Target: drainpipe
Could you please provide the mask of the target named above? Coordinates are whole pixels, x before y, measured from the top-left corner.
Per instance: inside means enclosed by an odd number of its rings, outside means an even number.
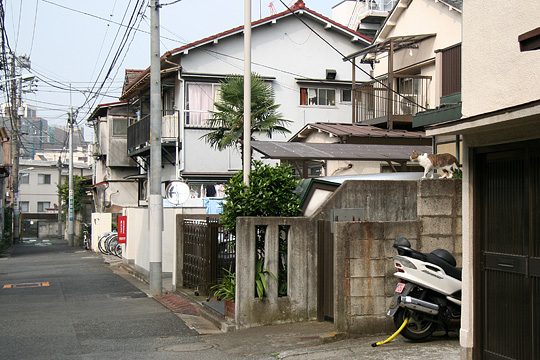
[[[179,179],[181,178],[181,173],[184,171],[185,167],[185,120],[184,122],[185,113],[184,109],[185,105],[184,103],[186,87],[185,80],[181,78],[181,74],[179,70],[178,75],[178,81],[181,82],[180,88],[182,89],[180,98],[178,102],[180,104],[179,109],[179,120],[180,124],[179,129],[180,130],[179,147],[177,145],[177,159],[176,178]]]

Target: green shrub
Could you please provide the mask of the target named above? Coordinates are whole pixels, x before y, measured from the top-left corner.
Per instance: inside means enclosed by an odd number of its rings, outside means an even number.
[[[273,166],[265,164],[259,161],[254,161],[252,169],[250,173],[250,184],[247,188],[243,182],[243,173],[240,172],[234,175],[225,186],[225,190],[226,200],[223,206],[223,212],[221,217],[221,221],[224,227],[235,234],[236,222],[236,218],[240,216],[280,216],[287,217],[300,215],[300,198],[293,192],[298,185],[298,181],[294,176],[292,168],[288,165],[282,165]]]

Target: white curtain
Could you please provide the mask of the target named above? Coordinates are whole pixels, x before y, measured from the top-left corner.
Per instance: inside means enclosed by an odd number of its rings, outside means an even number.
[[[202,126],[206,125],[206,120],[210,118],[211,114],[210,111],[212,111],[214,107],[214,97],[212,84],[198,83],[187,83],[187,94],[186,109],[188,116],[186,120],[186,125],[198,126]]]

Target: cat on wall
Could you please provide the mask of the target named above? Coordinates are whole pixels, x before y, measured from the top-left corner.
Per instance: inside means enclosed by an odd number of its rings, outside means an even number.
[[[454,171],[458,169],[458,162],[455,156],[448,153],[436,154],[429,154],[425,153],[421,154],[415,151],[413,151],[410,157],[410,161],[418,162],[424,169],[424,175],[421,179],[426,179],[429,173],[431,172],[431,178],[433,179],[435,170],[440,168],[443,172],[443,175],[440,176],[440,178],[452,178]]]

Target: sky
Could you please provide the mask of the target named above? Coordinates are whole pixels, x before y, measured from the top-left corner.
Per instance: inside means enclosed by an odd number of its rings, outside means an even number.
[[[122,87],[125,69],[144,69],[150,66],[150,13],[147,0],[93,0],[89,1],[57,0],[0,0],[4,7],[6,29],[10,47],[18,56],[27,55],[31,62],[31,73],[37,77],[37,91],[23,94],[23,100],[37,110],[37,116],[47,119],[51,125],[65,125],[70,105],[78,110],[76,119],[83,127],[89,114],[97,104],[117,101]],[[161,54],[176,47],[243,24],[244,14],[244,0],[160,0],[161,4],[171,3],[161,8],[160,15]],[[308,7],[327,16],[331,17],[331,8],[341,0],[303,0]],[[118,24],[126,24],[138,5],[145,13],[134,25],[140,31],[132,31],[128,36],[122,51],[118,52],[127,27]],[[270,15],[269,0],[252,0],[252,20]],[[273,5],[278,12],[285,9],[279,0],[272,0]],[[6,95],[2,94],[1,103],[6,102]],[[290,4],[291,0],[282,0],[286,4]],[[85,133],[91,132],[86,128]]]

